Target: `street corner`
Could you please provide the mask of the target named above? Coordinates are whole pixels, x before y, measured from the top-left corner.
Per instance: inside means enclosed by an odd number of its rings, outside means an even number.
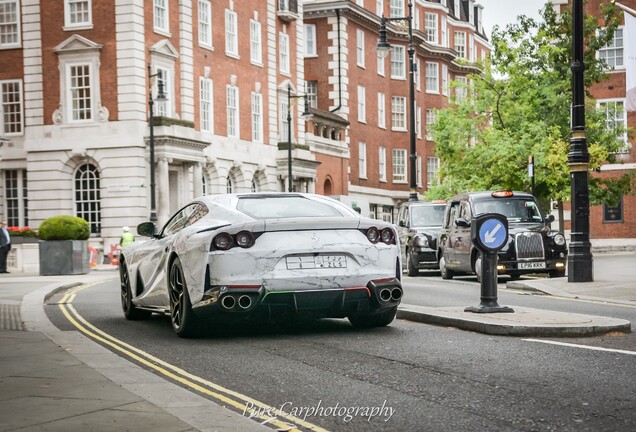
[[[411,321],[443,326],[449,326],[471,331],[492,335],[533,337],[537,336],[546,337],[577,337],[601,335],[613,332],[631,333],[631,323],[626,320],[616,318],[551,311],[512,306],[513,313],[480,313],[466,312],[464,307],[432,308],[421,306],[403,304],[398,309],[397,318]]]

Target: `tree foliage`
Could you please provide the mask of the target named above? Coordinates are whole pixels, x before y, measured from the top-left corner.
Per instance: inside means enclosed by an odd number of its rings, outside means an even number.
[[[542,21],[522,16],[504,29],[494,28],[492,38],[493,50],[489,61],[483,64],[483,74],[469,76],[470,85],[464,92],[469,97],[452,99],[450,108],[439,111],[433,129],[437,155],[440,159],[440,185],[430,188],[426,195],[427,199],[446,198],[461,191],[498,189],[528,190],[530,182],[527,169],[529,155],[534,155],[535,194],[544,203],[550,200],[567,201],[570,195],[568,155],[571,130],[570,126],[572,42],[572,17],[569,10],[557,15],[549,2],[541,12]],[[596,16],[587,16],[584,25],[585,54],[586,130],[591,170],[598,170],[601,164],[614,161],[613,154],[621,147],[616,138],[617,130],[607,130],[604,114],[596,109],[596,104],[589,93],[590,87],[606,78],[607,65],[595,53],[610,42],[619,22],[615,5],[602,5],[602,24],[598,25]],[[615,179],[594,178],[590,183],[590,196],[593,202],[607,201],[614,202],[618,196],[634,190],[634,176]],[[463,84],[455,82],[451,85],[456,88]]]

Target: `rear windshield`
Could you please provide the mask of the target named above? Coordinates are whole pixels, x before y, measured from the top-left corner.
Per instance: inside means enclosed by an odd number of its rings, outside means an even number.
[[[442,226],[445,209],[445,205],[431,205],[427,206],[417,205],[410,207],[411,221],[411,227],[440,227]]]
[[[475,215],[486,213],[498,213],[506,216],[508,220],[518,222],[541,222],[542,218],[538,207],[535,201],[531,199],[509,198],[491,198],[491,199],[474,203]]]
[[[288,197],[259,197],[239,198],[237,209],[251,217],[258,219],[292,218],[303,217],[344,217],[344,214],[334,207],[326,203],[315,201],[304,197],[294,196]]]

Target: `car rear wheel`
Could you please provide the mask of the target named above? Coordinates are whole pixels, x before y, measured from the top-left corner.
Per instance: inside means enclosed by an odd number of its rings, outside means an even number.
[[[183,271],[179,258],[176,258],[171,267],[169,278],[169,286],[170,306],[171,322],[173,329],[178,336],[185,338],[195,336],[199,329],[199,326],[196,317],[193,312]]]
[[[454,272],[448,269],[446,265],[445,258],[441,255],[439,262],[440,271],[442,279],[449,280],[453,278],[454,274]]]
[[[351,323],[354,327],[362,328],[377,327],[381,327],[389,325],[394,319],[396,315],[397,311],[397,306],[393,308],[386,311],[371,315],[370,314],[364,315],[357,315],[349,316],[348,318]]]
[[[121,303],[123,312],[126,319],[131,320],[140,320],[147,319],[151,316],[151,312],[139,309],[132,303],[132,291],[128,271],[125,262],[121,262],[119,267],[121,292]]]
[[[406,255],[407,267],[407,272],[408,276],[416,276],[419,274],[419,270],[415,267],[412,261],[412,256],[411,254],[408,250]]]

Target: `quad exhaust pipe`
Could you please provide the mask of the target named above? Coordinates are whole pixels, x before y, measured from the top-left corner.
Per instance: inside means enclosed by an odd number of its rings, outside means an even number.
[[[227,296],[224,296],[221,302],[222,306],[226,309],[232,309],[236,305],[236,301],[234,297],[230,295],[225,295]]]
[[[239,307],[245,310],[246,309],[248,309],[251,305],[252,301],[250,296],[246,295],[243,295],[239,297],[238,302]]]
[[[244,310],[249,309],[252,304],[252,300],[251,296],[247,295],[242,295],[237,297],[232,295],[225,295],[221,301],[221,305],[223,309],[229,310],[234,309],[238,305],[240,309]]]
[[[391,289],[387,288],[384,288],[380,290],[379,296],[381,300],[386,302],[391,300],[396,301],[402,298],[402,290],[399,288],[395,288]]]

